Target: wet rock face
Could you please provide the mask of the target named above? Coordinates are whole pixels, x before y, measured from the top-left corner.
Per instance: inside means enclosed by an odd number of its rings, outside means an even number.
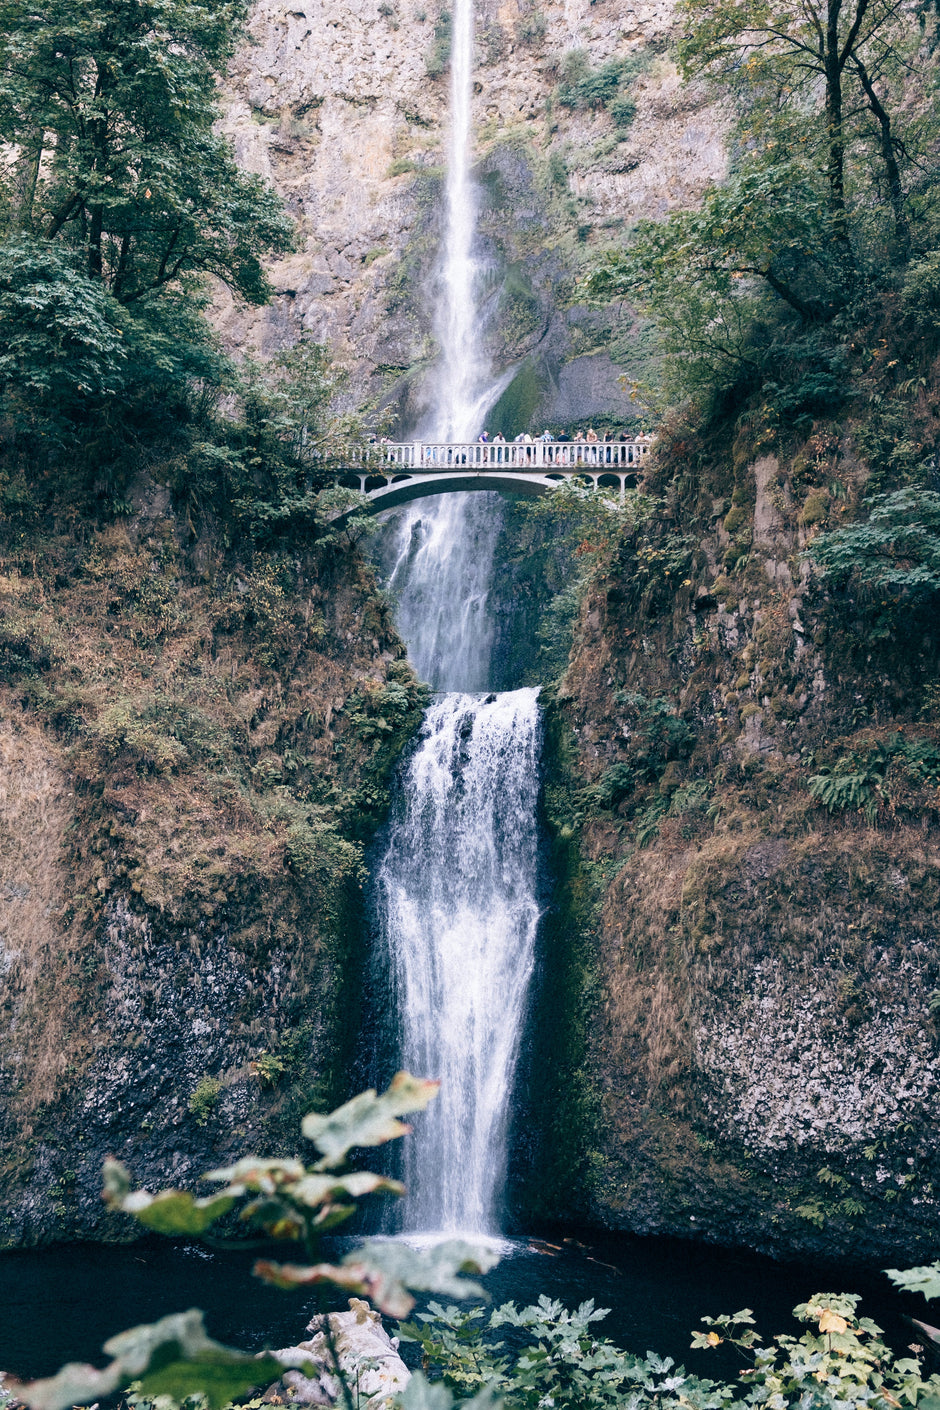
[[[176,520],[166,517],[161,495],[141,485],[139,519],[58,548],[51,562],[37,552],[29,575],[0,577],[0,636],[20,640],[23,620],[57,647],[25,662],[6,663],[0,693],[0,1246],[90,1237],[133,1238],[135,1226],[105,1212],[100,1197],[102,1159],[117,1155],[150,1189],[195,1182],[203,1172],[252,1151],[293,1152],[304,1112],[329,1109],[349,1095],[352,1046],[358,1030],[363,850],[381,817],[390,771],[420,719],[423,697],[370,572],[356,555],[315,551],[281,566],[274,597],[267,565],[222,559],[209,536],[189,552],[178,547]],[[177,611],[158,633],[137,602],[140,583],[171,593]]]
[[[703,456],[675,504],[609,566],[584,604],[574,651],[555,706],[556,777],[547,790],[556,838],[578,846],[561,934],[586,933],[583,985],[593,1007],[570,1071],[586,1073],[596,1116],[593,1153],[584,1168],[588,1216],[606,1226],[698,1237],[776,1252],[913,1263],[936,1257],[940,1151],[935,1116],[940,1094],[940,1034],[935,1003],[940,981],[940,862],[936,790],[897,776],[878,809],[828,808],[814,800],[809,779],[838,765],[861,771],[879,749],[936,748],[939,728],[906,664],[870,648],[867,663],[848,654],[859,625],[843,621],[799,553],[808,539],[790,460],[759,454],[727,470]],[[650,467],[654,494],[677,469],[666,446]],[[670,720],[676,747],[656,742],[657,721]],[[646,570],[657,554],[672,565],[667,576]],[[847,475],[864,475],[846,450]],[[570,978],[566,1009],[578,1003]]]
[[[207,1169],[263,1144],[284,1098],[266,1088],[251,1060],[293,1025],[301,1025],[296,1077],[330,1071],[336,1057],[340,977],[333,958],[306,945],[301,934],[272,948],[260,965],[224,928],[175,929],[141,911],[129,894],[109,897],[98,940],[76,952],[78,936],[63,935],[52,916],[37,976],[30,976],[11,960],[0,993],[9,1024],[0,1056],[0,1130],[8,1160],[0,1219],[3,1244],[23,1246],[70,1237],[128,1237],[127,1221],[105,1215],[100,1197],[102,1161],[111,1154],[127,1162],[137,1181],[155,1188],[181,1183],[190,1186]],[[313,992],[317,1002],[298,1006],[298,997]]]
[[[327,343],[351,370],[350,402],[368,396],[398,403],[406,428],[422,407],[421,370],[434,353],[431,316],[447,138],[448,78],[441,3],[320,0],[288,8],[259,0],[250,19],[250,37],[231,68],[225,123],[242,164],[274,183],[298,221],[299,248],[272,269],[277,296],[268,310],[244,310],[219,291],[216,315],[228,343],[271,353],[306,332]],[[585,351],[567,331],[581,320],[577,312],[554,318],[558,286],[566,290],[588,256],[608,242],[603,228],[692,203],[725,166],[720,118],[697,91],[681,90],[676,70],[661,56],[674,30],[673,7],[663,0],[641,3],[625,12],[611,0],[545,1],[533,26],[531,6],[490,1],[478,8],[474,116],[481,191],[481,253],[487,265],[483,331],[499,368],[533,354],[553,360],[558,399],[545,395],[538,414],[556,419],[623,413],[623,394],[608,364],[601,377],[584,369],[567,378],[557,370]],[[618,130],[607,113],[558,105],[559,68],[575,49],[595,68],[617,57],[645,56],[630,89],[637,111],[632,126]],[[579,398],[587,390],[592,406],[584,412]]]

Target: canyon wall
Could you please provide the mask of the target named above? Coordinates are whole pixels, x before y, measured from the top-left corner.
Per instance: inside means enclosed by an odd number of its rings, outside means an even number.
[[[620,327],[619,312],[587,309],[578,300],[576,281],[588,261],[627,221],[691,203],[725,170],[721,117],[698,88],[682,87],[667,49],[675,27],[672,5],[657,0],[624,8],[613,0],[549,0],[540,6],[488,0],[477,7],[476,173],[480,188],[480,258],[484,268],[483,331],[498,370],[516,368],[516,379],[494,416],[493,429],[512,435],[529,423],[588,424],[593,418],[622,423],[637,413],[619,374],[643,364],[643,343]],[[412,428],[426,403],[425,373],[435,353],[430,318],[441,219],[448,108],[448,12],[438,4],[323,0],[293,7],[260,0],[230,78],[226,124],[242,164],[271,181],[298,222],[298,250],[274,267],[275,301],[264,311],[239,309],[220,296],[218,317],[228,344],[271,353],[305,333],[328,344],[350,372],[349,400],[393,406],[403,435]],[[616,95],[635,104],[635,117],[606,107],[566,106],[564,73],[574,51],[579,57],[574,72],[598,73],[614,59],[629,61]]]
[[[539,1074],[552,1055],[535,1051],[535,1109],[553,1134],[542,1153],[569,1210],[571,1165],[582,1172],[584,1217],[608,1227],[849,1259],[916,1261],[936,1256],[940,1153],[934,1116],[940,1091],[940,928],[940,730],[937,723],[938,624],[922,614],[879,637],[854,594],[830,592],[800,554],[823,523],[834,527],[868,476],[847,425],[794,451],[754,451],[752,430],[741,432],[734,447],[675,434],[664,442],[644,488],[661,497],[658,515],[599,569],[584,604],[570,665],[550,703],[552,749],[547,799],[562,897],[548,928],[547,1002],[574,1016],[547,1090]],[[809,782],[850,773],[869,794],[829,807]]]

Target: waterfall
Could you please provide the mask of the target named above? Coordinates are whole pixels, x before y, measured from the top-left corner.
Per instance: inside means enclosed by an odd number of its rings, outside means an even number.
[[[433,497],[413,504],[397,517],[395,534],[383,555],[389,588],[398,601],[397,624],[418,674],[440,689],[486,690],[493,633],[488,597],[494,551],[502,523],[503,501],[497,493]],[[431,390],[432,407],[418,431],[419,440],[469,442],[479,433],[486,413],[505,385],[505,375],[494,379],[480,338],[477,299],[480,269],[473,253],[478,201],[471,169],[472,134],[473,0],[456,0],[453,7],[450,82],[451,123],[449,136],[444,231],[434,293],[434,325],[440,349]]]
[[[453,7],[450,70],[451,119],[446,186],[446,224],[436,306],[435,326],[441,349],[436,402],[429,438],[447,441],[468,441],[478,434],[480,421],[487,408],[489,369],[478,334],[477,286],[480,272],[473,253],[478,203],[471,170],[473,48],[474,44],[473,0],[455,0]]]
[[[405,517],[394,545],[394,562],[389,565],[389,588],[397,597],[396,623],[418,676],[440,688],[464,691],[487,690],[493,641],[493,621],[488,602],[495,547],[501,527],[502,500],[498,494],[450,494],[416,503]]]
[[[538,787],[539,719],[536,690],[525,689],[482,698],[463,694],[444,694],[427,712],[419,744],[407,770],[383,863],[376,879],[381,929],[391,956],[392,986],[401,1029],[401,1060],[408,1069],[441,1079],[441,1094],[416,1124],[417,1138],[405,1145],[406,1229],[498,1233],[511,1094],[534,959],[538,916],[536,807]]]
[[[420,500],[402,514],[384,566],[398,605],[397,623],[416,671],[441,693],[426,714],[417,746],[402,778],[372,889],[379,943],[393,995],[399,1063],[442,1082],[439,1099],[415,1121],[415,1135],[406,1143],[402,1221],[405,1232],[497,1233],[506,1171],[510,1106],[533,966],[538,915],[536,814],[540,725],[536,689],[485,695],[491,683],[493,631],[489,592],[503,506],[500,495],[473,493]],[[493,379],[479,339],[476,300],[478,271],[473,252],[477,203],[471,172],[473,0],[454,0],[451,62],[451,123],[445,228],[438,282],[435,325],[441,348],[432,414],[419,433],[426,440],[470,440],[506,381]]]

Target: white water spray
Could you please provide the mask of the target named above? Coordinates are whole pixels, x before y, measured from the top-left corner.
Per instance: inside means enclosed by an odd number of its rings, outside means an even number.
[[[391,960],[392,980],[401,1030],[401,1060],[408,1070],[440,1078],[439,1097],[416,1123],[416,1136],[406,1144],[404,1222],[406,1230],[498,1233],[511,1097],[533,966],[538,918],[536,805],[538,790],[539,712],[534,688],[486,697],[452,694],[441,697],[427,713],[421,739],[402,786],[400,807],[376,881],[380,926]]]
[[[406,1145],[406,1196],[401,1217],[405,1232],[497,1233],[506,1170],[509,1114],[532,971],[538,915],[536,806],[538,791],[539,715],[535,689],[495,695],[445,694],[426,713],[421,738],[401,786],[374,890],[380,942],[392,978],[401,1064],[443,1083],[438,1100],[415,1121],[415,1135]],[[441,692],[485,692],[491,681],[493,624],[489,593],[503,506],[500,495],[475,493],[420,500],[403,514],[389,563],[389,583],[398,600],[397,623],[417,672]],[[445,231],[435,325],[441,348],[433,409],[420,434],[424,439],[468,441],[476,435],[506,380],[493,381],[479,338],[476,296],[479,271],[473,255],[477,199],[471,175],[473,0],[454,0],[451,62],[451,126]]]

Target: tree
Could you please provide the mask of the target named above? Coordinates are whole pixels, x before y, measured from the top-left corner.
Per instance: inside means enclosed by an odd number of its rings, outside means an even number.
[[[264,302],[270,292],[261,257],[288,248],[291,228],[276,196],[256,177],[239,171],[226,139],[212,131],[218,112],[218,86],[247,7],[243,0],[94,0],[79,6],[71,0],[51,0],[39,8],[19,0],[0,0],[0,138],[18,148],[19,158],[6,209],[7,228],[78,249],[87,278],[103,282],[116,302],[128,307],[194,275],[214,274],[251,302]]]
[[[910,69],[916,70],[921,37],[915,18],[916,5],[909,0],[807,0],[795,7],[780,0],[684,0],[682,10],[692,24],[679,49],[686,76],[706,75],[740,87],[743,76],[752,104],[761,97],[779,112],[796,118],[795,129],[803,129],[798,140],[805,144],[813,116],[822,110],[822,149],[827,191],[827,209],[833,239],[847,261],[852,259],[846,164],[849,147],[858,142],[870,147],[873,133],[882,160],[898,255],[903,258],[909,253],[910,235],[899,159],[911,155],[895,131],[890,111],[892,98],[900,105]]]
[[[625,246],[611,252],[586,278],[588,293],[605,302],[620,296],[655,321],[665,353],[668,391],[714,406],[770,386],[777,414],[814,416],[844,400],[851,328],[865,321],[876,296],[898,282],[897,267],[934,244],[936,231],[936,49],[927,26],[918,24],[918,0],[804,0],[796,7],[783,0],[681,0],[687,28],[679,47],[686,78],[710,81],[734,109],[729,177],[707,192],[698,210],[674,212],[664,221],[640,221]]]

